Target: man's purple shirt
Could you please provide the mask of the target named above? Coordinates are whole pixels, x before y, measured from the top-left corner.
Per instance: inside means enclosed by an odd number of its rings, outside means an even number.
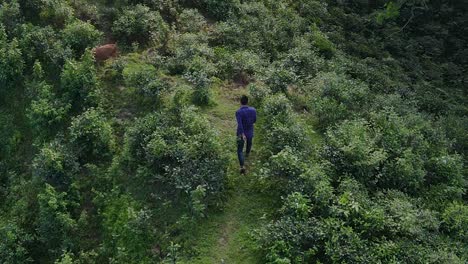
[[[244,105],[243,105],[236,111],[237,129],[237,136],[239,136],[243,134],[248,138],[252,138],[254,133],[254,124],[256,121],[256,112],[255,108]]]

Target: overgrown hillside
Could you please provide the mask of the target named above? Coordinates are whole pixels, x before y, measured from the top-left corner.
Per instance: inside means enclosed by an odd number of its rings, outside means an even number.
[[[467,68],[468,64],[468,5],[465,1],[445,0],[125,0],[0,0],[0,263],[373,263],[466,263],[468,259],[468,181],[466,165],[468,150]],[[242,94],[247,94],[258,112],[253,154],[248,160],[248,175],[239,175],[235,139],[235,112]],[[109,43],[117,43],[118,56],[96,62],[92,48]]]

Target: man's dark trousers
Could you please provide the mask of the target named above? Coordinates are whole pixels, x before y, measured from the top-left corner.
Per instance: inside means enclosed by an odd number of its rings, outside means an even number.
[[[244,158],[243,151],[245,143],[245,140],[241,137],[243,136],[238,136],[237,139],[237,152],[240,165],[242,168],[244,165],[245,160]],[[246,155],[248,156],[250,153],[252,145],[252,138],[254,137],[246,137]]]

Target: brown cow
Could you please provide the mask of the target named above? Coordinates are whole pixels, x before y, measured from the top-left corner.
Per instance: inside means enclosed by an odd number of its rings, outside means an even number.
[[[117,44],[105,44],[107,45],[100,46],[93,49],[92,51],[96,61],[99,62],[105,61],[106,60],[112,57],[116,57],[118,55],[118,51]]]

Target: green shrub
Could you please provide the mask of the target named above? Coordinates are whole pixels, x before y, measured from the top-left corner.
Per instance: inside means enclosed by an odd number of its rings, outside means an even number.
[[[68,60],[65,65],[61,74],[61,87],[60,92],[64,95],[66,102],[71,104],[72,108],[75,112],[88,106],[94,106],[94,100],[93,96],[95,95],[99,85],[98,79],[93,56],[89,50],[82,55],[81,61]]]
[[[166,79],[162,74],[157,71],[155,67],[149,64],[137,63],[128,63],[123,70],[122,74],[125,82],[128,87],[136,90],[136,93],[140,102],[149,104],[159,106],[160,100],[164,93],[169,89],[170,85]]]
[[[202,72],[186,74],[183,76],[193,85],[194,89],[192,95],[192,99],[193,103],[199,106],[206,106],[210,104],[212,95],[210,90],[211,82],[207,75]]]
[[[40,2],[41,3],[39,16],[42,23],[47,22],[52,24],[58,27],[62,27],[69,21],[73,18],[74,12],[73,8],[70,5],[68,1],[54,0],[45,0]]]
[[[224,1],[210,0],[198,0],[194,2],[200,2],[202,8],[207,11],[210,15],[217,19],[221,20],[225,19],[234,13],[237,9],[239,4],[239,0],[228,0]]]
[[[42,141],[52,137],[55,134],[62,129],[64,123],[67,119],[67,115],[72,105],[63,102],[55,93],[52,86],[46,83],[43,79],[43,74],[41,64],[37,61],[34,65],[34,69],[35,75],[34,80],[27,85],[32,98],[30,107],[27,112],[27,114],[31,127],[35,134],[36,141]]]
[[[123,43],[129,45],[136,41],[140,44],[147,44],[150,40],[153,46],[157,46],[158,47],[164,44],[169,30],[168,26],[157,11],[152,11],[149,7],[138,4],[139,5],[126,7],[114,22],[112,28],[113,34]]]
[[[225,48],[219,47],[214,50],[216,58],[218,71],[218,75],[220,78],[231,79],[237,83],[241,85],[245,85],[249,83],[251,79],[253,79],[256,73],[259,73],[264,66],[264,61],[256,54],[249,51],[244,50],[235,52],[231,52]]]
[[[56,80],[66,60],[72,58],[73,53],[71,49],[63,44],[58,35],[51,26],[40,27],[29,24],[22,24],[20,29],[21,37],[19,40],[19,45],[21,48],[25,62],[28,67],[32,67],[37,60],[41,62],[47,77],[52,77],[53,80]]]
[[[136,262],[143,263],[149,263],[151,256],[149,252],[156,241],[155,240],[155,231],[152,225],[151,212],[142,208],[138,202],[128,195],[113,192],[114,195],[109,197],[105,202],[104,208],[100,214],[103,220],[102,225],[104,238],[103,241],[103,247],[104,255],[118,263],[132,263]]]
[[[185,34],[176,35],[171,39],[169,41],[168,48],[172,56],[168,60],[168,67],[171,72],[175,74],[190,72],[197,72],[201,71],[210,76],[214,75],[217,70],[215,65],[212,61],[215,55],[212,48],[208,44],[208,37],[204,34],[183,33]]]
[[[346,121],[327,130],[326,139],[325,155],[340,174],[344,174],[349,173],[359,179],[364,183],[370,185],[376,184],[380,179],[376,177],[380,167],[387,157],[386,151],[377,145],[381,132],[375,129],[365,120],[359,119],[358,120]]]
[[[265,120],[270,120],[262,125],[265,132],[264,138],[269,143],[265,145],[265,149],[271,154],[276,154],[287,147],[289,147],[300,156],[309,150],[309,141],[303,126],[297,122],[297,118],[293,112],[291,104],[283,94],[269,97],[264,101],[263,108],[263,113]]]
[[[75,53],[78,58],[84,53],[87,48],[92,48],[96,46],[101,40],[103,33],[96,29],[91,23],[78,20],[66,25],[62,32],[63,43],[71,48]]]
[[[271,95],[271,90],[264,84],[260,82],[257,82],[249,84],[247,88],[253,100],[253,104],[255,104],[258,106],[269,96]]]
[[[206,201],[211,200],[224,190],[224,186],[226,167],[226,161],[217,137],[207,120],[201,116],[191,108],[182,107],[169,112],[161,112],[149,115],[138,120],[134,126],[128,129],[126,133],[123,153],[121,159],[121,165],[126,172],[135,176],[131,183],[133,190],[137,190],[139,195],[145,195],[148,191],[170,199],[185,197],[199,186],[204,186],[206,190]]]
[[[207,23],[204,17],[195,9],[184,9],[181,13],[178,18],[177,25],[179,32],[185,33],[187,32],[192,33],[196,33],[206,28],[207,27]]]
[[[457,237],[465,241],[466,242],[468,238],[468,206],[462,203],[458,202],[454,202],[448,206],[443,213],[442,217],[443,221],[443,227],[448,231]]]
[[[306,37],[296,39],[294,45],[296,46],[290,50],[285,56],[283,60],[283,64],[287,68],[291,69],[296,75],[299,79],[303,80],[307,80],[315,77],[319,72],[324,70],[325,66],[325,60],[319,56],[315,50],[311,48],[311,46]]]
[[[66,250],[72,248],[74,243],[74,233],[76,230],[76,221],[71,216],[68,210],[69,205],[67,199],[67,194],[63,192],[58,192],[55,188],[48,184],[46,184],[42,192],[38,195],[39,209],[39,215],[37,221],[37,225],[38,239],[43,245],[47,255],[52,259],[58,258],[62,254],[62,250]]]
[[[70,141],[74,148],[81,162],[97,163],[100,161],[105,161],[110,160],[115,149],[115,141],[111,125],[104,116],[102,109],[90,108],[80,115],[72,119],[70,129]]]
[[[69,150],[59,142],[53,142],[44,146],[36,156],[33,161],[32,168],[33,177],[40,183],[45,182],[60,191],[67,191],[72,183],[75,176],[79,170],[79,166],[75,158]]]
[[[0,261],[3,263],[26,263],[32,261],[30,254],[28,251],[28,244],[33,241],[33,236],[27,233],[23,230],[15,223],[8,223],[4,224],[0,223]]]
[[[286,93],[289,86],[295,83],[297,77],[295,73],[280,63],[273,63],[266,71],[264,81],[266,83],[273,93]]]
[[[21,9],[19,4],[18,1],[14,0],[15,1],[5,1],[0,4],[0,24],[3,24],[4,27],[6,32],[10,35],[12,35],[21,22],[23,22],[23,18],[21,15]]]
[[[11,42],[7,40],[7,36],[4,28],[0,23],[0,96],[1,94],[3,99],[9,91],[14,87],[19,84],[22,78],[23,71],[25,66],[22,56],[22,52],[18,45],[18,41],[15,39],[11,41]]]
[[[312,29],[312,34],[311,36],[313,45],[327,58],[328,58],[332,57],[336,50],[335,46],[334,45],[328,38],[325,34],[318,29],[316,25],[313,25],[311,29]]]
[[[312,81],[312,85],[307,88],[311,89],[313,110],[319,119],[319,125],[322,129],[346,119],[351,119],[360,112],[365,110],[367,103],[371,101],[368,88],[366,84],[350,79],[344,75],[340,75],[333,72],[331,73],[321,73]]]

